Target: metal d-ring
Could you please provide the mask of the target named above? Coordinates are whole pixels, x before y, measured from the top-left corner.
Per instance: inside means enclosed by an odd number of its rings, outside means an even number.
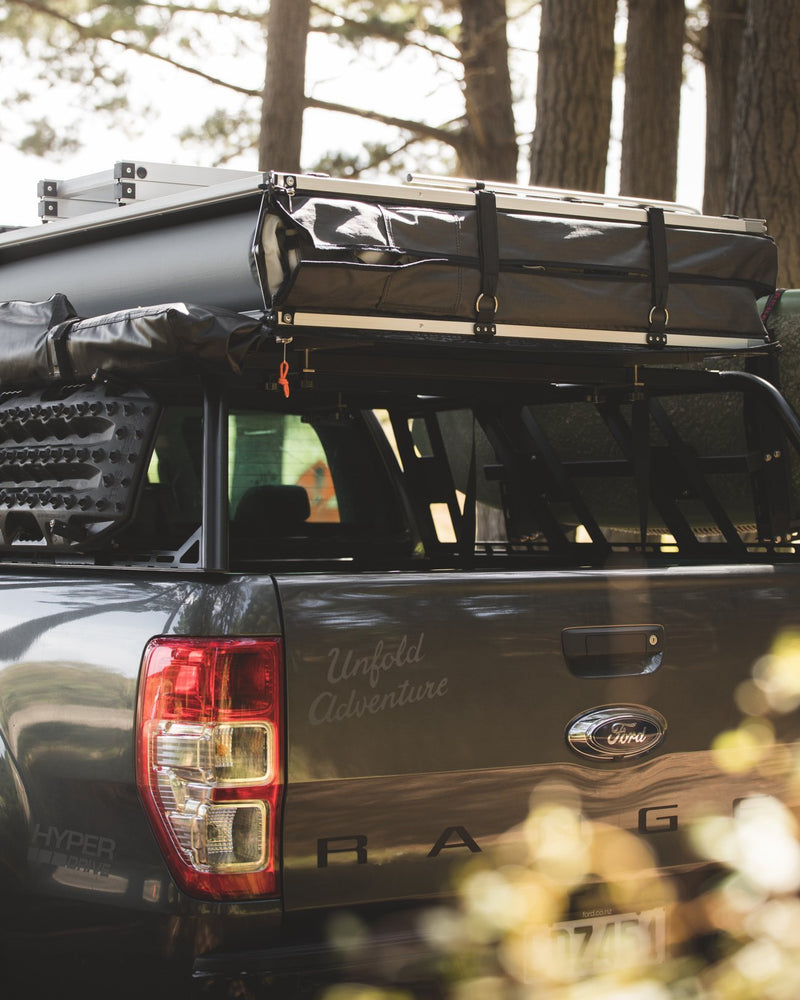
[[[486,297],[485,293],[481,292],[478,296],[474,307],[477,314],[480,314],[482,300]],[[492,296],[493,304],[493,316],[498,312],[499,304],[497,296]]]
[[[650,311],[648,319],[648,323],[652,326],[654,315],[658,309],[662,309],[664,314],[664,327],[668,326],[669,320],[669,310],[665,307],[657,306],[653,306]]]

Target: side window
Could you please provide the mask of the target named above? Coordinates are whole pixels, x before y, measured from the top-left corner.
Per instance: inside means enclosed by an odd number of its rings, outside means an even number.
[[[229,419],[229,492],[230,508],[234,519],[242,503],[250,504],[260,495],[263,501],[275,505],[295,505],[300,520],[298,504],[303,501],[301,489],[307,498],[307,516],[301,519],[311,523],[335,523],[341,520],[332,476],[323,446],[315,429],[298,415],[251,411],[231,413]]]
[[[251,564],[260,559],[281,558],[338,558],[406,554],[414,547],[405,511],[376,441],[374,429],[361,411],[344,408],[299,414],[231,408],[228,418],[228,481],[231,558],[233,565]],[[129,544],[172,552],[191,541],[202,521],[203,419],[201,407],[174,405],[165,410]]]

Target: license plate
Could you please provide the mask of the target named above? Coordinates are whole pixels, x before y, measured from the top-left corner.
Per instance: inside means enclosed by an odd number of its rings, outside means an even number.
[[[662,962],[666,956],[666,908],[662,907],[636,913],[612,914],[562,922],[552,926],[546,939],[539,938],[540,947],[534,946],[529,953],[530,960],[526,978],[530,982],[536,978],[535,965],[540,962],[559,975],[572,978],[600,973],[627,966]]]

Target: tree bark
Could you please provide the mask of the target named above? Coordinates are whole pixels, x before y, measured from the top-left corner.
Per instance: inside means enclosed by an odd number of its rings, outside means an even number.
[[[536,103],[536,123],[532,141],[530,183],[536,185],[556,186],[591,191],[604,191],[612,105],[611,92],[614,68],[614,30],[616,0],[595,0],[588,4],[583,0],[542,0]]]
[[[800,51],[800,18],[796,0],[748,0],[737,92],[732,147],[732,158],[726,205],[727,212],[744,217],[765,218],[779,249],[779,284],[791,287],[800,287],[800,158],[797,153],[800,142],[800,84],[798,76],[798,55]]]
[[[745,0],[710,0],[708,24],[703,45],[706,85],[706,131],[703,212],[710,215],[722,215],[725,210],[726,191],[730,166],[736,89],[745,19]]]
[[[675,200],[677,177],[677,158],[685,20],[685,0],[628,0],[628,20],[625,67],[625,91],[620,188],[621,193],[665,200]]]
[[[263,95],[259,145],[259,170],[300,171],[301,162],[302,123],[305,100],[305,73],[307,41],[311,0],[271,0],[267,23],[267,50],[266,73]]]
[[[460,50],[464,73],[464,86],[467,126],[459,152],[463,173],[476,178],[515,182],[517,178],[517,162],[518,154],[508,56],[506,0],[461,0],[461,27]]]

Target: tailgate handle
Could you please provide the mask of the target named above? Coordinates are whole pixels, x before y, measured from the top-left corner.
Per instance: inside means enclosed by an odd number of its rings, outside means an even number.
[[[652,673],[661,666],[664,646],[664,629],[662,625],[645,624],[641,625],[582,627],[571,627],[563,629],[561,635],[563,654],[570,672],[579,677],[607,677],[639,675]]]

